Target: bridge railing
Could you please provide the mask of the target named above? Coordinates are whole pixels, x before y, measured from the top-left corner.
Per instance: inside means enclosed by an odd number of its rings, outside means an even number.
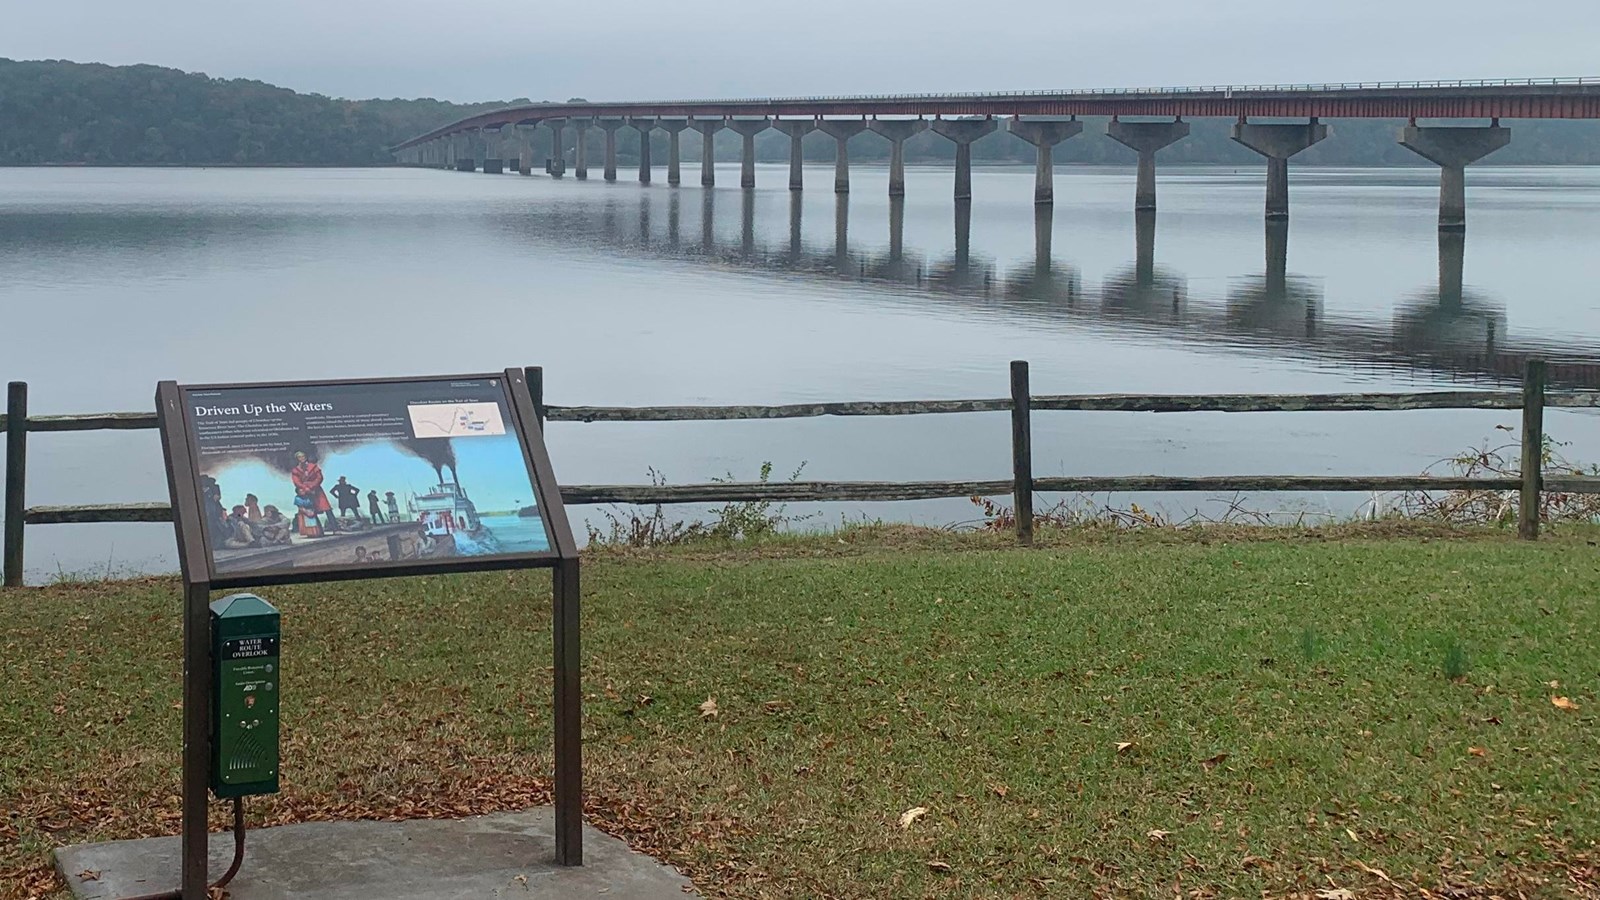
[[[560,485],[563,501],[575,505],[621,503],[641,505],[759,501],[883,501],[1012,496],[1019,543],[1032,542],[1035,493],[1306,491],[1520,491],[1519,532],[1527,540],[1538,537],[1541,492],[1600,493],[1600,478],[1542,477],[1544,408],[1600,408],[1600,392],[1549,392],[1544,362],[1528,362],[1522,391],[1237,395],[1032,395],[1026,361],[1010,364],[1010,397],[912,401],[859,401],[771,405],[622,407],[546,405],[542,369],[526,370],[541,422],[672,422],[1009,412],[1012,438],[1012,478],[1000,480],[878,482],[874,481],[716,482],[697,484]],[[1419,475],[1034,476],[1031,416],[1034,411],[1185,413],[1196,412],[1242,413],[1425,410],[1429,409],[1522,410],[1521,461],[1517,477],[1443,477]],[[29,416],[27,383],[10,383],[6,415],[0,421],[6,435],[3,561],[4,585],[21,585],[26,525],[171,521],[167,502],[29,507],[26,501],[26,455],[30,433],[157,428],[154,412],[124,412],[77,415]]]
[[[805,95],[743,98],[697,98],[639,101],[595,101],[571,105],[584,106],[632,106],[710,104],[753,104],[824,102],[962,99],[992,99],[1157,94],[1319,92],[1364,90],[1453,89],[1535,86],[1600,85],[1600,76],[1566,76],[1568,77],[1439,80],[1277,84],[1240,84],[1113,88],[1085,88],[982,92],[940,92],[838,95]],[[551,103],[549,107],[558,108],[569,104]]]

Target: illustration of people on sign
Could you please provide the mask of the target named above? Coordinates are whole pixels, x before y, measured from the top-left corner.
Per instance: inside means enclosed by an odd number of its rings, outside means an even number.
[[[380,502],[378,494],[375,490],[370,490],[367,495],[370,521],[374,524],[386,524],[387,521],[380,507]]]
[[[385,495],[388,517],[391,522],[400,522],[400,511],[396,494],[392,491],[386,491]]]
[[[322,487],[324,476],[320,466],[309,458],[304,451],[296,451],[294,457],[296,464],[289,472],[296,494],[294,502],[299,512],[302,536],[314,537],[323,535],[323,528],[318,518],[326,514],[326,530],[333,533],[339,530],[326,492]]]
[[[225,520],[225,526],[223,546],[232,549],[240,549],[253,546],[256,540],[254,531],[248,521],[246,507],[241,504],[234,506]]]
[[[362,521],[360,510],[360,489],[347,481],[346,476],[341,475],[330,491],[339,503],[338,518],[343,519],[347,512],[358,522]]]
[[[269,546],[289,545],[291,541],[290,533],[291,522],[276,506],[268,504],[265,508],[264,513],[256,526],[257,540],[260,545]]]
[[[200,479],[202,497],[203,514],[210,536],[214,543],[219,543],[226,538],[228,512],[222,502],[222,490],[217,480],[209,475],[202,475]]]

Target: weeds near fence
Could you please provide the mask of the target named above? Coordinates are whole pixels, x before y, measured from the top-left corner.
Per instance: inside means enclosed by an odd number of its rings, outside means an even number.
[[[1520,494],[1514,491],[1462,490],[1446,492],[1411,491],[1400,494],[1393,508],[1402,517],[1442,521],[1454,525],[1515,525],[1519,514]],[[1520,477],[1520,444],[1513,440],[1494,447],[1487,441],[1481,446],[1440,461],[1425,470],[1425,474],[1465,477]],[[1545,524],[1600,522],[1600,495],[1545,490],[1540,492],[1539,521]],[[1555,441],[1546,435],[1543,440],[1541,469],[1546,476],[1600,476],[1600,466],[1572,463],[1559,450],[1569,444]],[[1506,426],[1496,426],[1497,430],[1514,436],[1515,430]]]
[[[712,510],[709,519],[683,519],[668,516],[663,505],[657,503],[647,511],[608,509],[600,511],[605,520],[603,527],[585,522],[589,545],[638,548],[672,546],[702,540],[725,541],[744,541],[772,536],[790,525],[810,519],[813,515],[793,515],[787,512],[787,505],[766,501],[728,502]],[[770,483],[774,464],[765,460],[760,468],[758,481],[763,484]],[[666,486],[666,477],[652,466],[647,471],[651,485],[657,487]],[[738,479],[731,473],[709,479],[715,483],[738,483]],[[807,464],[803,461],[788,476],[787,481],[796,482]]]
[[[1197,509],[1179,519],[1163,511],[1148,509],[1134,502],[1125,507],[1113,505],[1108,497],[1103,503],[1088,495],[1081,494],[1060,501],[1049,507],[1034,509],[1033,520],[1036,527],[1074,528],[1097,526],[1121,529],[1148,528],[1175,528],[1199,525],[1268,525],[1273,523],[1271,513],[1247,508],[1240,493],[1219,501],[1223,506],[1221,513],[1209,514]],[[988,498],[975,496],[968,499],[981,511],[982,519],[966,524],[982,531],[1004,532],[1015,528],[1015,513],[1013,508]]]

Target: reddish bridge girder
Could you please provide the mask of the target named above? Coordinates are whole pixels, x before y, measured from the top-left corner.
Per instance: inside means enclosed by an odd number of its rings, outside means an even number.
[[[1475,86],[1372,88],[1188,89],[1145,91],[926,96],[904,96],[547,104],[502,109],[466,118],[396,145],[397,151],[450,133],[567,118],[741,117],[846,118],[885,116],[1096,116],[1316,118],[1408,118],[1600,119],[1600,79],[1581,79],[1560,83]]]

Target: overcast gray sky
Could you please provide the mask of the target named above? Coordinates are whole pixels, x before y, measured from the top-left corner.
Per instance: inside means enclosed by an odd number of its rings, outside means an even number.
[[[221,76],[256,78],[301,90],[349,97],[428,96],[465,101],[527,96],[537,99],[633,99],[1404,79],[1600,75],[1600,23],[1595,0],[1554,0],[1526,6],[1500,0],[1105,0],[1089,3],[1072,0],[801,0],[685,0],[681,2],[528,2],[524,0],[72,0],[0,0],[0,56],[164,65]]]

